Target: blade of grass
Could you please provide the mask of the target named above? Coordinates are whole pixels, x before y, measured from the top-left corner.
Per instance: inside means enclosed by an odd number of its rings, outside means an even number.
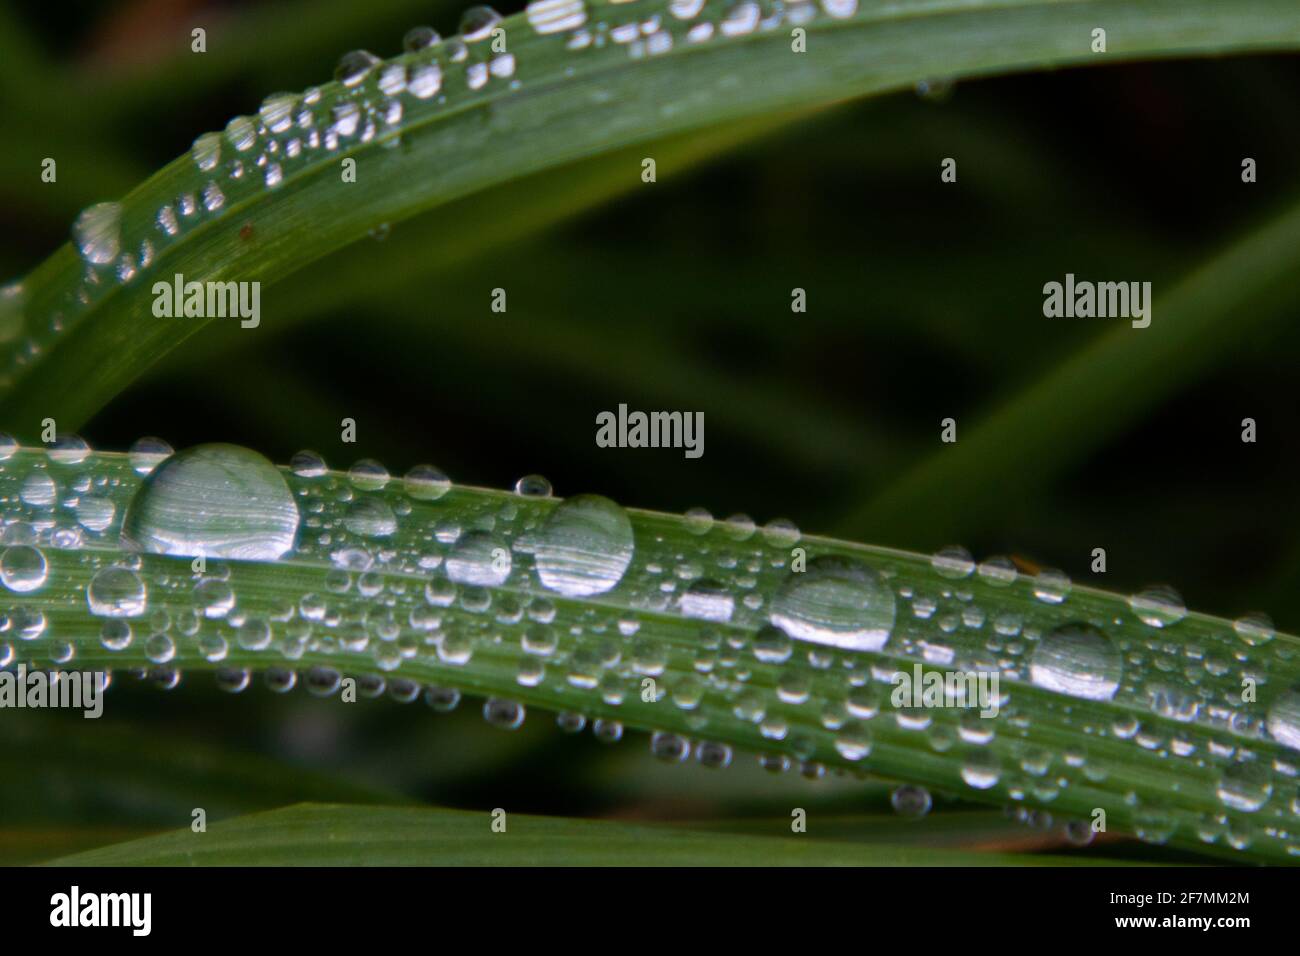
[[[56,859],[53,866],[303,865],[312,866],[416,865],[463,866],[802,866],[813,865],[940,866],[1047,865],[1076,864],[1076,858],[1031,857],[908,846],[836,844],[815,839],[733,835],[596,820],[578,820],[507,813],[505,833],[493,833],[491,814],[444,809],[384,808],[331,805],[302,805],[217,823],[202,835],[183,830]]]
[[[16,449],[0,466],[0,495],[8,524],[35,529],[38,557],[15,529],[0,564],[8,573],[12,641],[2,649],[9,664],[152,671],[168,685],[182,672],[216,670],[223,686],[241,690],[252,667],[302,671],[309,688],[336,695],[339,674],[373,674],[416,693],[423,684],[497,698],[485,715],[508,724],[523,718],[513,701],[667,734],[653,738],[656,752],[683,759],[692,737],[771,754],[774,760],[863,771],[996,805],[1020,804],[1087,821],[1104,809],[1110,832],[1136,832],[1152,842],[1258,860],[1289,860],[1294,842],[1286,772],[1293,764],[1289,689],[1300,684],[1295,637],[1235,631],[1231,623],[1197,613],[1153,627],[1123,597],[1042,577],[1007,580],[907,553],[808,536],[796,542],[808,557],[849,561],[852,584],[831,585],[821,562],[795,571],[790,533],[600,506],[630,521],[631,547],[599,537],[583,540],[581,566],[599,569],[625,561],[617,586],[593,593],[545,578],[537,555],[574,554],[552,550],[560,501],[458,486],[431,501],[424,486],[337,473],[282,474],[294,501],[296,541],[279,559],[192,562],[185,555],[214,553],[182,527],[192,519],[217,520],[223,537],[284,546],[284,507],[262,509],[265,496],[244,491],[244,477],[272,467],[249,451],[208,451],[226,464],[205,479],[176,479],[178,459],[144,483],[124,455]],[[996,715],[959,707],[918,707],[895,698],[894,675],[914,670],[997,675],[1003,683]],[[806,582],[825,601],[859,627],[868,607],[886,642],[848,651],[763,628],[778,610],[803,621]],[[1051,663],[1074,660],[1070,626],[1092,627],[1088,688],[1109,677],[1108,693],[1079,690]],[[173,556],[137,553],[121,533],[127,519],[149,540],[173,541]],[[185,498],[162,505],[154,486],[182,490]],[[1242,693],[1248,676],[1259,698]]]
[[[523,15],[506,20],[513,75],[470,89],[466,69],[487,70],[488,43],[473,44],[466,63],[450,60],[451,44],[399,58],[405,68],[437,59],[445,73],[444,96],[422,101],[401,93],[402,115],[396,119],[376,86],[381,70],[353,89],[328,83],[308,112],[325,145],[288,159],[288,139],[307,135],[299,129],[277,136],[260,135],[242,156],[228,137],[216,177],[183,156],[131,193],[121,205],[121,257],[89,271],[70,246],[61,249],[8,296],[3,325],[9,337],[8,355],[0,354],[0,423],[29,436],[47,416],[74,430],[121,387],[198,328],[202,320],[156,321],[151,280],[181,274],[189,281],[236,280],[271,283],[381,225],[509,179],[601,151],[759,113],[825,103],[909,85],[926,76],[977,76],[1030,67],[1212,52],[1293,49],[1300,41],[1300,10],[1289,0],[1243,0],[1229,8],[1209,0],[987,0],[933,0],[904,7],[884,2],[863,2],[852,16],[834,18],[813,5],[796,5],[811,12],[809,53],[794,54],[785,29],[764,29],[699,43],[686,42],[687,25],[670,14],[661,0],[631,4],[588,3],[588,18],[613,28],[658,15],[674,44],[665,55],[646,55],[646,46],[605,43],[570,51],[564,35],[534,33]],[[196,205],[173,238],[155,230],[160,208],[177,202]],[[1091,30],[1102,20],[1109,24],[1110,52],[1102,58],[1090,51]],[[219,210],[200,214],[203,191],[219,178],[223,197]],[[718,26],[723,19],[722,2],[711,0],[697,19]],[[342,159],[357,160],[357,182],[341,183]],[[237,179],[227,178],[232,156],[248,169]],[[273,168],[281,184],[272,190],[262,184]],[[334,148],[325,126],[341,134]],[[789,26],[778,17],[763,24]]]

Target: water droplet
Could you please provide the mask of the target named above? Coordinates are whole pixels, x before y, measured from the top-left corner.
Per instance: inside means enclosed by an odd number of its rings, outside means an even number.
[[[133,470],[139,475],[148,475],[164,460],[175,452],[171,445],[162,439],[154,437],[143,437],[135,442],[131,447],[128,454],[128,460]]]
[[[78,522],[87,530],[94,532],[102,532],[110,526],[116,514],[116,504],[110,499],[93,495],[88,495],[79,499],[75,507],[75,511]]]
[[[479,5],[472,6],[465,10],[460,19],[459,30],[465,41],[476,42],[487,38],[495,27],[501,22],[501,15],[489,6]]]
[[[497,536],[485,531],[473,531],[461,536],[446,559],[445,566],[448,578],[457,583],[486,587],[501,585],[509,576],[512,564],[511,552]]]
[[[1052,605],[1062,604],[1066,599],[1072,588],[1072,583],[1069,578],[1064,572],[1054,569],[1045,569],[1035,576],[1033,584],[1034,596],[1041,602]]]
[[[408,30],[403,37],[403,48],[408,52],[415,53],[429,48],[440,42],[441,38],[437,31],[426,25],[419,25]]]
[[[1186,607],[1180,595],[1170,587],[1162,585],[1148,588],[1132,596],[1129,601],[1131,610],[1144,623],[1151,627],[1160,628],[1171,626],[1182,620],[1186,614]]]
[[[1272,737],[1280,743],[1295,750],[1300,750],[1300,690],[1290,689],[1271,704],[1267,718],[1267,727]]]
[[[427,705],[436,712],[448,713],[454,710],[459,704],[461,696],[460,691],[455,688],[431,685],[425,688],[423,697]]]
[[[415,465],[405,474],[403,481],[404,490],[409,496],[418,500],[435,500],[445,495],[451,486],[451,482],[441,470],[431,465]]]
[[[48,565],[43,553],[37,548],[27,545],[16,545],[6,548],[0,558],[0,580],[8,590],[22,593],[37,590],[45,584],[48,576]]]
[[[876,651],[885,645],[893,629],[896,610],[893,592],[870,567],[858,561],[836,556],[822,556],[810,562],[806,571],[790,574],[773,599],[770,615],[771,622],[794,638],[857,651]]]
[[[102,624],[100,641],[103,647],[110,651],[121,651],[130,646],[133,636],[133,631],[129,622],[121,619],[108,619]]]
[[[325,475],[328,470],[327,464],[321,455],[313,451],[303,450],[296,453],[291,457],[289,465],[291,471],[297,476],[303,478],[316,478]]]
[[[271,132],[276,134],[285,132],[292,126],[294,119],[294,114],[298,104],[298,97],[290,93],[276,93],[265,98],[259,110],[259,118],[264,126]]]
[[[584,0],[532,0],[526,6],[526,16],[530,25],[539,34],[543,35],[579,28],[586,22],[587,16]]]
[[[90,450],[89,446],[85,440],[75,435],[66,435],[60,437],[47,447],[47,455],[51,461],[59,464],[70,465],[80,464],[89,456]]]
[[[985,750],[975,750],[969,754],[963,762],[961,773],[962,779],[970,786],[975,789],[984,790],[994,787],[1000,779],[1001,769],[995,755]]]
[[[975,563],[968,550],[959,546],[950,546],[942,549],[934,554],[931,559],[932,568],[941,576],[952,579],[962,579],[971,575],[975,568]]]
[[[397,525],[396,517],[391,507],[383,500],[371,498],[362,498],[351,505],[344,519],[344,526],[351,532],[360,536],[373,538],[390,536],[396,531]]]
[[[252,148],[257,140],[257,130],[256,125],[248,116],[236,116],[230,120],[225,128],[225,137],[238,152],[245,152]]]
[[[224,444],[201,445],[171,456],[149,476],[129,505],[123,524],[123,543],[150,553],[244,560],[275,560],[293,548],[300,518],[297,506],[280,472],[264,457],[246,448]]]
[[[1260,612],[1253,612],[1239,618],[1234,624],[1234,632],[1243,642],[1252,647],[1261,646],[1272,640],[1275,635],[1275,629],[1272,621],[1267,615]]]
[[[27,505],[38,508],[44,508],[52,505],[57,495],[57,488],[53,479],[45,471],[34,471],[28,475],[20,489],[20,499]]]
[[[1094,700],[1109,700],[1115,696],[1122,674],[1122,660],[1119,652],[1107,637],[1087,624],[1073,623],[1061,626],[1046,635],[1033,651],[1030,666],[1031,681],[1038,686],[1077,697]]]
[[[836,749],[845,759],[856,762],[865,758],[870,755],[873,745],[872,737],[866,726],[859,721],[849,721],[838,731],[834,744]]]
[[[441,87],[442,79],[442,71],[440,65],[436,63],[428,63],[413,68],[408,80],[407,89],[414,96],[419,99],[427,99],[437,94]]]
[[[205,172],[213,170],[220,161],[221,151],[221,135],[212,131],[200,135],[192,142],[191,155],[198,169]]]
[[[650,744],[651,753],[655,758],[668,763],[680,763],[685,761],[690,753],[690,743],[682,736],[672,733],[660,731],[652,734]]]
[[[381,463],[372,459],[360,459],[349,470],[348,477],[353,486],[361,490],[376,491],[383,489],[390,480],[389,472]]]
[[[932,807],[932,799],[930,794],[925,788],[912,785],[902,785],[894,790],[891,795],[891,804],[894,810],[901,816],[914,819],[925,816]]]
[[[1261,761],[1236,762],[1225,770],[1216,789],[1220,801],[1229,808],[1247,813],[1257,812],[1267,802],[1273,791],[1272,775],[1267,764]]]
[[[767,544],[776,548],[784,548],[792,546],[800,540],[801,532],[793,522],[784,518],[777,518],[768,522],[762,529],[762,537]]]
[[[373,54],[364,50],[353,50],[344,54],[339,60],[334,73],[335,80],[350,88],[360,84],[377,64],[382,61]]]
[[[735,599],[723,584],[710,580],[701,580],[692,584],[688,590],[682,594],[679,600],[679,607],[682,614],[691,618],[719,622],[726,622],[730,620],[734,611]]]
[[[588,596],[608,592],[619,584],[631,561],[634,549],[633,528],[624,510],[609,499],[594,495],[581,495],[565,500],[548,517],[541,530],[535,553],[536,572],[543,586],[566,596]]]
[[[534,474],[521,477],[515,484],[514,489],[516,494],[527,497],[549,498],[552,494],[552,484],[543,476]]]
[[[483,705],[483,715],[485,720],[492,725],[502,729],[513,730],[521,726],[525,719],[525,708],[523,704],[513,701],[496,698],[488,698]]]
[[[106,264],[116,258],[120,251],[120,233],[121,205],[115,202],[106,202],[90,206],[80,213],[73,226],[73,235],[76,246],[83,260],[96,265]]]
[[[144,644],[145,655],[150,661],[156,664],[168,663],[174,658],[176,650],[174,642],[167,634],[157,633],[150,636]]]
[[[87,603],[92,614],[104,617],[137,617],[145,612],[147,603],[146,585],[134,570],[124,567],[108,567],[100,570],[95,574],[87,588]]]

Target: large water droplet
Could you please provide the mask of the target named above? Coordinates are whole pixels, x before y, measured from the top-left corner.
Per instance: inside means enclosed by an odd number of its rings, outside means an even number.
[[[632,525],[623,509],[608,499],[594,495],[581,495],[566,500],[552,512],[543,526],[535,555],[535,565],[539,579],[544,586],[567,596],[588,596],[607,592],[619,583],[632,559],[634,546]]]
[[[225,444],[211,444],[194,447],[171,457],[151,473],[129,505],[123,524],[123,541],[130,546],[150,553],[245,560],[274,560],[292,549],[300,520],[299,510],[280,472],[264,457],[246,448]]]
[[[1122,673],[1122,657],[1109,639],[1091,626],[1084,624],[1066,624],[1047,634],[1035,648],[1030,662],[1030,676],[1034,684],[1047,689],[1086,699],[1107,700],[1113,698],[1119,686]]]
[[[858,561],[836,556],[823,556],[810,562],[806,571],[791,574],[773,599],[770,621],[792,637],[817,643],[858,651],[875,651],[883,647],[891,634],[895,619],[895,600],[892,591],[873,569]]]

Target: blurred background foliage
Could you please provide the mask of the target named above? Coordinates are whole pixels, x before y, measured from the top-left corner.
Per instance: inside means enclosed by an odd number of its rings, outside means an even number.
[[[1072,376],[1066,401],[1028,409],[1033,434],[1006,433],[978,446],[979,471],[922,486],[914,477],[941,460],[940,419],[956,418],[960,445],[988,417],[1107,335],[1127,344],[1169,334],[1160,296],[1230,244],[1300,200],[1300,60],[1276,56],[1113,66],[993,79],[720,128],[591,159],[458,201],[263,290],[261,328],[212,323],[101,412],[82,432],[94,446],[119,450],[152,433],[180,448],[203,441],[238,441],[278,461],[311,447],[337,467],[372,456],[396,473],[430,460],[464,483],[506,487],[525,472],[545,473],[561,496],[593,490],[635,507],[793,518],[803,530],[922,550],[959,542],[979,557],[1005,552],[1114,590],[1170,582],[1198,609],[1231,617],[1258,607],[1291,632],[1300,627],[1300,511],[1296,506],[1300,249],[1294,287],[1209,323],[1126,381],[1101,363]],[[790,805],[805,806],[844,839],[1032,849],[1056,845],[1055,835],[940,801],[930,819],[907,827],[888,815],[888,789],[858,780],[767,776],[744,754],[726,773],[655,764],[638,735],[615,747],[564,736],[541,714],[513,735],[487,728],[470,701],[452,718],[382,700],[348,708],[255,687],[233,699],[199,676],[168,695],[126,679],[94,726],[76,716],[6,712],[0,723],[0,861],[23,862],[188,823],[193,806],[215,818],[305,800],[419,802],[786,832]],[[87,203],[112,199],[268,93],[324,81],[341,51],[360,46],[388,56],[416,22],[454,33],[461,6],[440,0],[130,1],[0,5],[0,276],[20,276],[66,239],[71,218]],[[1070,273],[1096,280],[1151,280],[1156,293],[1153,326],[1138,332],[1120,320],[1043,318],[1041,287]],[[594,415],[618,407],[703,411],[706,454],[596,448]],[[58,184],[38,182],[42,157],[58,158]],[[208,53],[188,52],[192,27],[208,29]],[[640,183],[641,157],[659,160],[658,183]],[[1108,574],[1089,572],[1092,548],[1107,548]],[[940,183],[939,162],[957,158],[958,184]],[[357,419],[357,444],[340,444],[341,418]],[[791,315],[791,288],[807,290],[808,314]],[[1257,419],[1259,443],[1240,442],[1242,418]],[[492,288],[507,289],[509,312],[489,311]],[[1260,181],[1242,184],[1241,160],[1255,158]]]

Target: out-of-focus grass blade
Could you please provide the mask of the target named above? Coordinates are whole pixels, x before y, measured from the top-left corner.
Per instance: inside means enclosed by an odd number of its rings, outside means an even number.
[[[492,813],[440,809],[363,807],[336,805],[302,805],[217,823],[200,835],[187,829],[56,859],[50,865],[91,866],[280,865],[329,866],[404,865],[540,866],[737,866],[836,865],[911,866],[1073,865],[1086,862],[1075,858],[970,852],[926,847],[833,843],[810,837],[776,837],[721,834],[668,827],[523,815],[505,812],[505,832],[492,832]]]
[[[866,535],[918,547],[932,547],[947,540],[964,539],[998,524],[1008,507],[1048,482],[1227,352],[1246,327],[1290,315],[1300,280],[1300,205],[1293,205],[1286,213],[1255,230],[1196,269],[1166,295],[1156,292],[1150,328],[1134,329],[1126,321],[1027,386],[979,422],[968,425],[958,409],[959,440],[940,447],[878,496],[848,513],[836,529],[847,535]]]

